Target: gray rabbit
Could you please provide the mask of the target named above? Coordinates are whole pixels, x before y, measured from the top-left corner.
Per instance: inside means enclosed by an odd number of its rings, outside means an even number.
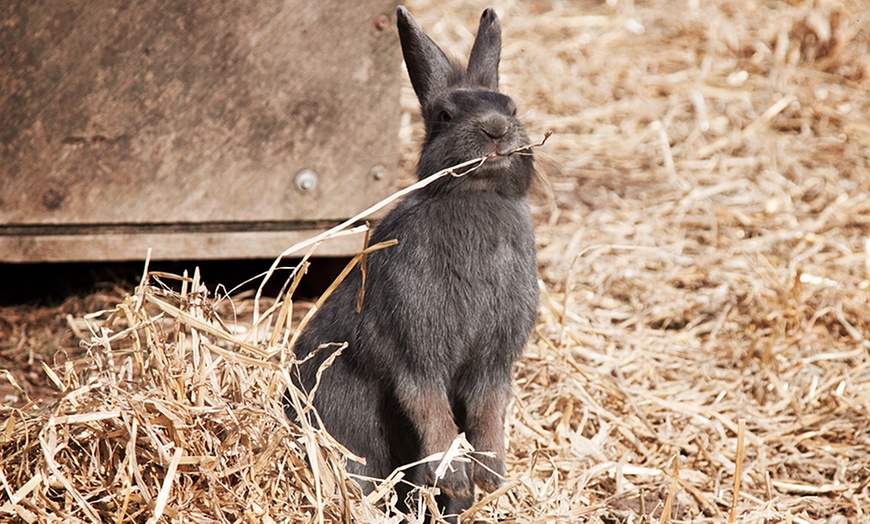
[[[397,238],[398,245],[368,254],[364,304],[359,314],[355,310],[362,274],[357,269],[335,290],[298,339],[295,350],[299,360],[322,348],[294,371],[294,382],[303,391],[311,391],[318,368],[337,346],[322,346],[331,342],[348,342],[347,348],[324,373],[313,402],[327,430],[352,452],[367,459],[364,466],[351,461],[349,470],[369,477],[386,478],[395,468],[447,449],[461,431],[478,452],[470,463],[455,461],[445,477],[435,480],[436,463],[422,466],[411,476],[414,481],[438,485],[443,492],[438,501],[445,513],[458,514],[472,504],[474,485],[491,492],[501,484],[505,469],[504,417],[511,389],[511,369],[534,326],[537,304],[535,245],[527,194],[535,172],[530,148],[508,155],[529,142],[512,100],[497,91],[502,29],[492,8],[483,12],[467,69],[449,59],[427,35],[404,7],[397,8],[397,22],[404,58],[425,121],[425,138],[417,170],[420,179],[473,158],[489,157],[479,168],[460,177],[446,176],[415,192],[398,204],[372,233],[371,244]],[[291,420],[297,416],[289,404],[286,411]]]

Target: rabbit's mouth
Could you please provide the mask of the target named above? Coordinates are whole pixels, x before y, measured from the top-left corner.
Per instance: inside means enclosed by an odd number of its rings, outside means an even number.
[[[512,156],[517,150],[506,146],[504,144],[496,142],[493,146],[490,151],[485,154],[486,162],[493,165],[498,165],[509,162]]]
[[[510,162],[510,152],[505,152],[494,151],[486,155],[485,164],[491,167],[502,167],[506,165]]]
[[[502,141],[497,139],[493,139],[485,155],[487,159],[487,162],[494,162],[496,163],[506,161],[511,153],[510,148],[506,147]]]
[[[509,160],[512,155],[519,152],[524,151],[519,137],[514,136],[510,136],[506,135],[496,137],[490,136],[487,144],[483,147],[484,153],[488,162],[501,162]]]

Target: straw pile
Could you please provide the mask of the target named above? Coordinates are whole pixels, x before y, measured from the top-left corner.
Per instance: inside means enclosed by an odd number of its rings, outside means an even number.
[[[505,2],[497,6],[505,32],[501,84],[517,101],[533,139],[552,127],[557,133],[537,154],[543,182],[534,198],[542,279],[539,323],[516,373],[516,395],[508,414],[509,464],[504,488],[483,498],[468,515],[482,522],[817,522],[870,522],[870,242],[870,21],[862,1],[612,1],[604,2]],[[279,401],[290,356],[284,350],[305,308],[286,293],[273,302],[210,292],[194,278],[154,275],[109,310],[84,316],[71,324],[87,338],[87,369],[45,369],[64,396],[45,408],[2,409],[0,519],[136,522],[384,521],[394,477],[369,498],[358,492],[343,470],[344,451],[323,432],[286,423]],[[466,55],[483,3],[416,1],[408,6],[434,38],[457,55]],[[406,86],[403,163],[411,170],[419,137],[414,95]]]

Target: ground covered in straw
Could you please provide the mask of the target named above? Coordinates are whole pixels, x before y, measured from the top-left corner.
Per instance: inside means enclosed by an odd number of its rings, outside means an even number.
[[[495,3],[504,27],[502,87],[516,99],[533,140],[552,128],[556,133],[537,153],[542,180],[533,198],[539,241],[541,304],[538,326],[516,371],[516,395],[508,419],[509,466],[504,488],[481,499],[468,515],[482,522],[870,522],[870,330],[870,18],[862,1],[532,1]],[[280,407],[289,342],[309,304],[226,293],[198,273],[183,278],[157,274],[138,287],[112,288],[51,307],[0,310],[0,365],[8,369],[0,414],[0,520],[94,522],[239,522],[382,521],[400,472],[369,497],[359,493],[344,473],[342,448],[320,431],[289,426]],[[434,38],[458,56],[467,54],[483,3],[416,0],[408,6]],[[420,134],[413,92],[404,88],[403,167],[411,171]]]

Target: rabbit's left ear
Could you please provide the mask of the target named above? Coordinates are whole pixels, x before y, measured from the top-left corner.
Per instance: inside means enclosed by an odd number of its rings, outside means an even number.
[[[498,18],[493,8],[488,8],[482,13],[478,30],[470,55],[467,72],[468,78],[474,84],[496,91],[498,90],[498,70],[501,47],[501,31]]]

